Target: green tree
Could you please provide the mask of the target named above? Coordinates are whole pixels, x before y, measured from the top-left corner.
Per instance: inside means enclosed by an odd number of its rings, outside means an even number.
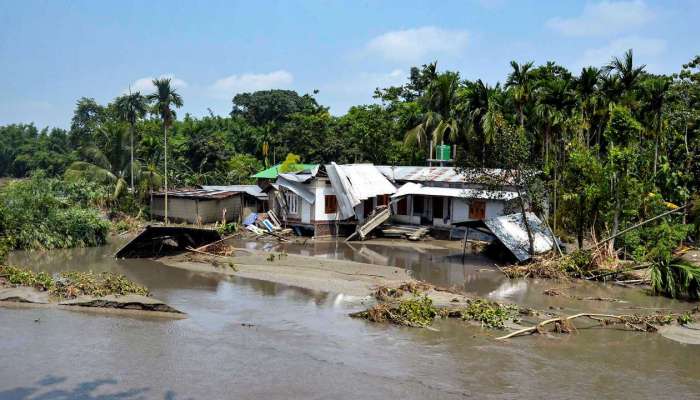
[[[525,108],[529,105],[534,83],[532,71],[533,62],[527,62],[519,65],[515,60],[510,62],[512,70],[508,76],[506,81],[505,88],[509,90],[517,111],[517,117],[520,129],[524,131],[525,127]]]
[[[146,115],[148,106],[146,98],[139,93],[141,92],[136,92],[120,96],[115,101],[115,106],[121,119],[129,124],[130,142],[130,187],[133,193],[134,191],[134,136],[137,122]]]
[[[164,220],[167,225],[168,221],[168,149],[167,134],[168,130],[172,125],[173,121],[176,117],[172,107],[178,108],[182,106],[183,102],[182,98],[171,85],[171,79],[166,78],[152,80],[157,92],[147,95],[147,99],[154,104],[155,110],[162,122],[164,145],[163,153],[164,159],[164,187],[165,191],[164,208]]]
[[[421,145],[427,141],[429,135],[434,145],[443,142],[446,135],[453,142],[457,140],[460,133],[460,123],[457,106],[458,102],[457,92],[460,84],[459,75],[450,71],[440,74],[431,82],[426,91],[419,101],[425,111],[422,121],[407,132],[405,139],[407,143]]]

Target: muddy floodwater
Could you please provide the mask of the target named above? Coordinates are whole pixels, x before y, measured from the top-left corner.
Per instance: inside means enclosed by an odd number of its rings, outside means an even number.
[[[0,399],[335,399],[403,399],[496,398],[516,399],[569,398],[700,398],[700,346],[680,344],[658,335],[595,327],[564,336],[531,336],[500,342],[493,340],[500,333],[453,321],[438,321],[432,330],[388,326],[346,317],[362,305],[340,294],[317,292],[256,280],[193,273],[146,260],[115,260],[111,257],[120,242],[99,248],[11,254],[10,263],[55,272],[69,269],[118,272],[151,289],[153,296],[188,314],[184,320],[97,314],[51,309],[0,309]],[[414,277],[442,286],[456,287],[472,294],[540,309],[568,313],[583,311],[628,313],[663,308],[678,310],[691,308],[691,304],[648,296],[639,291],[591,283],[570,288],[566,283],[505,279],[488,258],[470,254],[462,261],[460,250],[426,249],[409,245],[395,246],[334,242],[287,246],[238,242],[239,247],[394,266],[411,270]],[[554,287],[573,296],[615,297],[627,302],[580,301],[561,296],[544,296],[543,290]]]

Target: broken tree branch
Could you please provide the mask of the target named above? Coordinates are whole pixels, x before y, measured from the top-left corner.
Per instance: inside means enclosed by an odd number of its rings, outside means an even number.
[[[504,336],[498,337],[497,340],[503,340],[518,336],[525,334],[532,334],[536,332],[540,332],[543,327],[550,324],[559,322],[560,323],[565,323],[573,320],[577,318],[586,317],[596,320],[600,322],[603,318],[619,320],[621,322],[625,322],[625,316],[619,315],[588,313],[580,313],[567,317],[558,317],[545,320],[533,326],[518,330]]]
[[[622,235],[625,233],[638,228],[648,223],[668,215],[677,212],[681,211],[688,207],[689,203],[666,212],[665,212],[647,220],[641,222],[623,230],[607,238],[602,240],[595,245],[594,249],[601,247],[601,245]]]

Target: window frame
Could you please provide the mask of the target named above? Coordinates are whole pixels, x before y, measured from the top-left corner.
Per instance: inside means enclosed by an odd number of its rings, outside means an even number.
[[[299,213],[299,196],[296,194],[292,192],[287,192],[285,195],[285,199],[287,203],[287,210],[289,214],[293,214],[298,215]]]
[[[337,196],[333,194],[325,194],[324,197],[324,213],[327,214],[336,214],[338,211],[338,207]]]

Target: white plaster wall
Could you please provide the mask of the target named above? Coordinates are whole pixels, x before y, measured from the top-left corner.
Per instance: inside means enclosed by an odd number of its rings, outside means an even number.
[[[503,215],[504,207],[504,201],[495,201],[491,200],[486,202],[486,219],[501,216]]]
[[[456,223],[465,221],[469,220],[468,216],[469,211],[469,207],[466,200],[458,198],[452,198],[452,221]]]
[[[329,221],[336,220],[336,214],[325,214],[325,195],[335,195],[334,189],[330,186],[320,186],[320,185],[315,188],[314,221]]]

